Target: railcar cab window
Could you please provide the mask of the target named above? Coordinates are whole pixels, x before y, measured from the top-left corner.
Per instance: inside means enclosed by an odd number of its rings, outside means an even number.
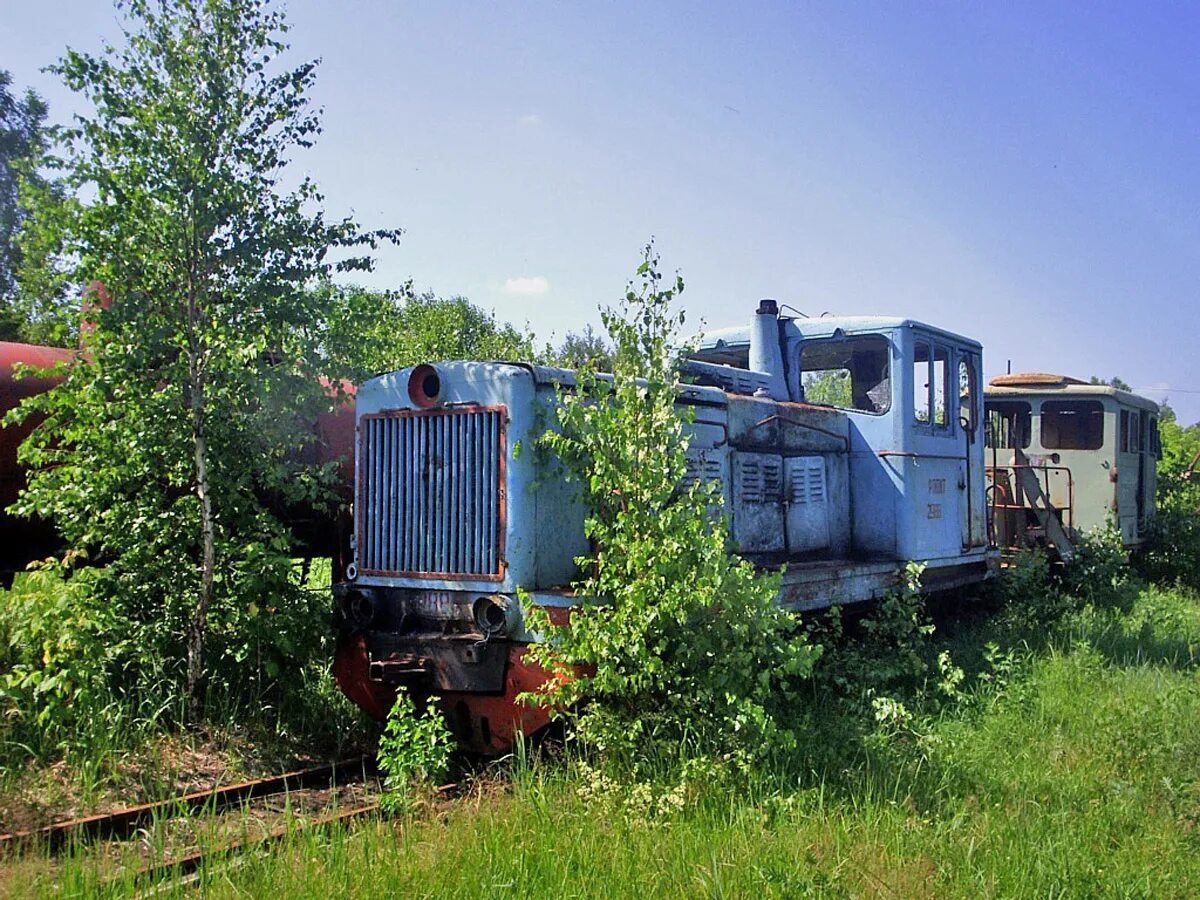
[[[1028,449],[1031,441],[1031,408],[1029,402],[1019,401],[988,401],[986,412],[987,427],[986,446],[990,449]]]
[[[1104,409],[1101,402],[1092,400],[1048,400],[1043,402],[1041,409],[1041,444],[1044,449],[1077,450],[1097,450],[1103,446],[1104,419]]]
[[[1139,452],[1143,444],[1141,437],[1141,413],[1137,411],[1121,410],[1120,415],[1119,440],[1119,447],[1121,452],[1135,453]]]
[[[806,402],[879,415],[887,412],[891,405],[891,387],[888,340],[878,335],[871,335],[828,340],[806,340],[802,345],[800,357],[801,381]]]
[[[913,372],[914,402],[914,420],[920,424],[931,425],[939,430],[949,428],[947,404],[949,371],[949,352],[945,347],[934,346],[924,341],[916,341],[914,347]]]

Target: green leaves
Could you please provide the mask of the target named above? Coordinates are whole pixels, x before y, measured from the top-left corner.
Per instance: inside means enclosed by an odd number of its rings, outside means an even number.
[[[577,736],[596,747],[640,760],[688,739],[708,754],[736,746],[748,750],[747,759],[792,740],[785,722],[795,683],[807,675],[819,653],[796,629],[792,617],[775,606],[779,577],[758,574],[749,563],[730,555],[727,524],[720,512],[721,495],[700,483],[681,486],[686,467],[688,411],[675,405],[680,361],[678,334],[685,317],[673,307],[684,285],[678,276],[666,288],[653,247],[649,246],[620,307],[601,311],[612,346],[613,380],[603,379],[587,365],[578,372],[576,391],[559,396],[558,431],[546,431],[539,441],[562,461],[568,476],[583,483],[587,506],[586,533],[598,551],[584,566],[592,575],[574,587],[579,594],[596,599],[575,609],[567,625],[558,629],[532,610],[537,629],[552,636],[531,651],[545,667],[579,666],[593,673],[547,687],[540,701],[571,709]]]
[[[449,769],[450,756],[454,741],[434,698],[427,700],[425,711],[419,712],[406,689],[400,688],[378,743],[377,760],[380,769],[385,775],[384,786],[385,792],[380,799],[380,806],[387,813],[403,812],[412,799],[412,790],[420,784],[430,785],[445,777]]]
[[[302,462],[315,439],[314,421],[337,401],[320,340],[327,314],[313,288],[332,276],[331,250],[353,251],[395,238],[397,231],[362,232],[351,220],[327,220],[319,190],[305,178],[284,192],[290,158],[320,133],[319,115],[307,104],[316,64],[283,65],[283,15],[258,0],[130,0],[123,2],[125,43],[94,55],[69,50],[54,69],[94,110],[61,134],[62,171],[77,194],[69,203],[34,209],[42,246],[57,248],[60,272],[76,285],[104,282],[113,305],[90,315],[95,327],[57,388],[32,400],[13,417],[47,416],[21,453],[34,472],[17,511],[53,519],[69,546],[104,565],[91,590],[115,613],[104,623],[104,640],[126,655],[112,671],[189,657],[188,687],[197,695],[204,683],[267,690],[272,676],[294,670],[324,640],[324,600],[302,592],[293,579],[294,536],[280,513],[302,509],[309,518],[334,505],[332,469]],[[369,258],[349,255],[340,268],[369,268]],[[172,665],[169,679],[177,688],[180,669]]]
[[[356,381],[417,363],[455,359],[525,360],[535,357],[532,334],[501,322],[463,297],[439,298],[430,293],[416,294],[410,282],[397,292],[376,292],[357,287],[340,287],[325,282],[314,293],[324,312],[316,334],[322,352],[335,373]]]

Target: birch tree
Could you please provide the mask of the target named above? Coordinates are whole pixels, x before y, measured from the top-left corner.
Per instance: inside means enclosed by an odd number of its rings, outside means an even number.
[[[33,403],[50,416],[23,450],[35,473],[20,507],[53,518],[74,553],[106,567],[105,587],[126,614],[139,651],[176,655],[192,721],[201,717],[210,634],[220,632],[222,658],[236,660],[256,627],[285,655],[292,642],[280,612],[286,603],[293,540],[265,500],[320,503],[328,474],[295,464],[308,424],[332,397],[322,384],[321,349],[310,336],[324,312],[313,285],[339,270],[369,269],[368,252],[396,232],[363,232],[352,220],[327,220],[317,187],[288,169],[294,151],[309,147],[320,132],[319,114],[307,102],[317,63],[284,66],[286,24],[281,13],[264,0],[119,0],[125,42],[93,54],[70,50],[53,69],[94,109],[63,131],[61,168],[77,201],[34,223],[53,234],[74,284],[105,284],[112,306],[94,310],[84,349],[61,386]]]

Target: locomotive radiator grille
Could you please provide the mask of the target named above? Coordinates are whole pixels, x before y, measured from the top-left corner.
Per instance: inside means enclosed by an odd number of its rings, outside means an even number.
[[[363,416],[360,426],[358,503],[366,515],[359,515],[358,556],[363,573],[402,576],[437,576],[494,580],[503,577],[505,420],[504,408],[472,408],[429,411],[406,410]]]

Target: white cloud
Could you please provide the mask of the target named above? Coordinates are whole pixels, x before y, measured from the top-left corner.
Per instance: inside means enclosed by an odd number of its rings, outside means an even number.
[[[533,126],[540,125],[542,121],[540,115],[535,113],[529,113],[520,117],[519,121],[521,125]]]
[[[547,293],[550,287],[548,280],[545,276],[527,276],[506,279],[503,286],[504,293],[511,295],[526,296],[541,295]]]

